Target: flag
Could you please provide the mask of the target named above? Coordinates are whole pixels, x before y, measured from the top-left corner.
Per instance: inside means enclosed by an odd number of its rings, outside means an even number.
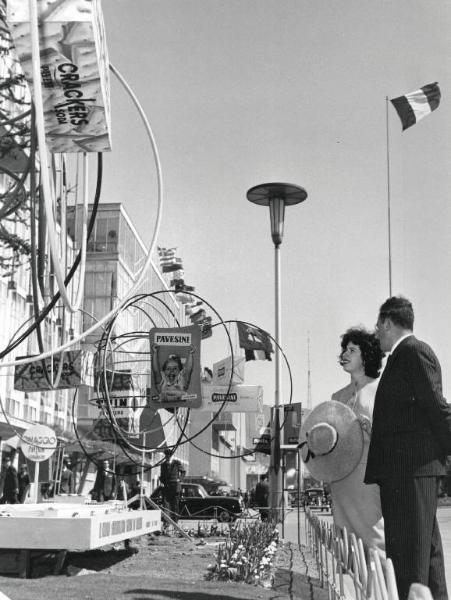
[[[188,316],[194,313],[199,309],[198,307],[202,306],[203,302],[200,300],[185,305],[185,315]]]
[[[176,248],[169,248],[158,247],[158,252],[160,263],[160,267],[163,273],[167,273],[171,272],[178,271],[183,268],[182,264],[182,260],[175,255]]]
[[[196,291],[194,286],[189,286],[185,283],[183,278],[175,278],[170,281],[170,286],[175,288],[174,289],[175,293],[182,292],[192,292]]]
[[[212,327],[211,323],[212,321],[212,317],[205,317],[203,320],[197,323],[201,330],[201,339],[206,339],[212,336]]]
[[[439,106],[441,95],[440,89],[437,82],[426,85],[411,93],[390,100],[397,112],[402,122],[403,131],[410,127],[429,114]]]
[[[203,308],[199,308],[196,312],[193,312],[190,316],[190,321],[193,323],[198,323],[206,318],[206,312]]]
[[[238,321],[237,325],[239,337],[239,346],[245,350],[245,355],[246,361],[259,359],[262,360],[272,360],[270,355],[273,351],[273,347],[268,333],[261,329]]]
[[[162,268],[162,273],[167,273],[171,272],[178,271],[183,268],[182,264],[182,260],[179,258],[174,258],[170,261],[164,262],[160,261],[160,264]]]
[[[158,253],[160,260],[160,262],[167,261],[168,261],[174,258],[175,256],[176,247],[170,248],[166,248],[158,247]]]

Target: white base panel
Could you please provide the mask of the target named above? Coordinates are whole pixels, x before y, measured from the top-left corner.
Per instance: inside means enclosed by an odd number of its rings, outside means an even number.
[[[161,510],[127,510],[120,504],[111,503],[89,505],[48,503],[44,504],[20,504],[0,506],[0,549],[37,549],[83,551],[97,548],[105,545],[119,542],[153,532],[161,530]]]

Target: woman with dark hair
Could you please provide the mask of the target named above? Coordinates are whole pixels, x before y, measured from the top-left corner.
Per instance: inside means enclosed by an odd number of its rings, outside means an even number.
[[[343,479],[331,483],[331,488],[334,522],[341,529],[346,528],[348,533],[354,533],[357,538],[361,538],[367,548],[375,548],[385,551],[384,527],[378,486],[364,484],[364,478],[371,432],[373,406],[381,369],[383,353],[375,335],[362,328],[351,328],[341,337],[341,350],[338,362],[351,378],[350,384],[332,395],[332,400],[342,402],[351,408],[357,416],[362,428],[364,441],[362,457],[356,468]]]

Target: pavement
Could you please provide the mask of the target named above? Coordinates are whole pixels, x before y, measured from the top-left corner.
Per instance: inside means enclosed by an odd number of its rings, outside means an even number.
[[[307,538],[305,516],[305,511],[296,509],[287,511],[285,516],[284,523],[279,525],[279,529],[283,543],[278,555],[273,589],[276,593],[277,600],[328,600],[329,596],[327,589],[322,587],[316,559],[309,547]]]

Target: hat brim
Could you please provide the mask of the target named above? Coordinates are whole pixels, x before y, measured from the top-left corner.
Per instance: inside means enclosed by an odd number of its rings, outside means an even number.
[[[317,480],[329,483],[343,479],[353,471],[361,460],[364,445],[362,428],[356,415],[348,406],[340,402],[331,400],[322,403],[315,407],[305,420],[301,427],[300,439],[301,449],[301,456],[311,475]],[[331,452],[325,455],[311,456],[308,446],[308,432],[318,423],[326,423],[334,427],[338,435],[337,443]]]

